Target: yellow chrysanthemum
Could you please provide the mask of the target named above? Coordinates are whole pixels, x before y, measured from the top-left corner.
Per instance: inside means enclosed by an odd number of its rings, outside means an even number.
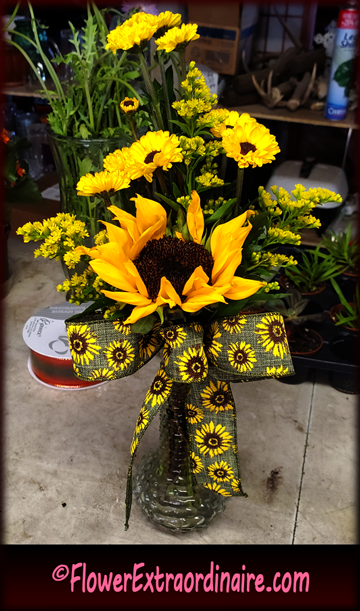
[[[123,172],[117,171],[107,172],[109,171],[97,172],[93,175],[89,173],[81,177],[77,185],[77,194],[83,196],[90,196],[103,193],[110,194],[129,187],[130,181],[128,177]]]
[[[157,17],[157,25],[158,31],[166,27],[170,28],[177,27],[181,24],[182,19],[181,14],[177,13],[175,14],[170,11],[165,11],[160,13]]]
[[[221,138],[225,130],[234,128],[236,126],[240,126],[242,127],[247,124],[255,124],[257,123],[256,119],[252,117],[247,113],[242,113],[241,115],[236,111],[230,111],[223,121],[217,124],[210,130],[213,135],[218,138]]]
[[[171,29],[163,36],[159,38],[155,41],[157,46],[157,50],[164,50],[169,53],[180,48],[187,46],[189,42],[200,38],[200,36],[197,32],[197,24],[182,24],[181,28],[175,27]]]
[[[147,41],[151,39],[154,34],[157,30],[157,17],[143,12],[136,13],[121,25],[111,30],[107,37],[107,44],[105,48],[110,50],[115,54],[117,50],[129,50],[136,46],[141,48]]]
[[[167,170],[171,167],[173,163],[182,161],[183,157],[178,137],[174,134],[170,135],[169,132],[160,130],[156,132],[149,131],[137,141],[133,143],[129,150],[129,155],[127,161],[127,171],[129,176],[132,180],[144,176],[148,182],[152,182],[153,174],[158,167]]]
[[[126,97],[120,102],[120,106],[123,111],[127,114],[129,114],[133,113],[137,110],[139,106],[139,102],[137,98],[130,98]]]
[[[113,153],[110,153],[104,158],[103,163],[104,169],[110,172],[118,171],[124,173],[126,176],[127,172],[126,170],[129,156],[129,152],[130,148],[124,147],[125,148],[115,150]]]
[[[222,144],[227,156],[236,160],[240,168],[244,168],[250,165],[253,167],[260,167],[264,164],[272,162],[275,158],[275,154],[279,153],[280,149],[275,138],[266,127],[258,123],[254,120],[241,122],[241,117],[233,129],[225,129],[222,134]]]
[[[176,237],[165,236],[167,221],[166,212],[160,203],[138,196],[134,199],[137,211],[135,217],[113,205],[109,207],[121,227],[106,222],[109,243],[92,248],[78,247],[78,251],[92,257],[91,266],[99,277],[117,290],[103,291],[106,296],[119,302],[134,305],[133,311],[124,322],[130,324],[166,305],[172,308],[178,307],[187,312],[196,312],[212,303],[225,302],[225,298],[239,300],[255,294],[265,283],[238,277],[234,275],[242,259],[242,246],[251,229],[251,223],[245,224],[251,213],[247,212],[232,220],[216,227],[211,236],[211,253],[201,245],[204,228],[204,221],[199,195],[193,190],[192,199],[187,212],[187,222],[192,242],[187,242]]]

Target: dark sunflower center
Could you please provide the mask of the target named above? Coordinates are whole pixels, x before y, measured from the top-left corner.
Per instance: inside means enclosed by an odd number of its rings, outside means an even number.
[[[274,341],[280,341],[283,339],[284,333],[283,329],[280,325],[276,324],[272,324],[274,325],[269,326],[269,334],[271,335],[271,339]]]
[[[172,285],[182,300],[186,300],[182,295],[185,284],[195,269],[200,265],[210,279],[214,262],[213,258],[209,252],[202,246],[194,242],[184,242],[176,238],[168,236],[155,240],[149,240],[134,263],[148,291],[149,296],[154,302],[159,294],[161,278],[165,276]]]
[[[213,447],[217,447],[222,444],[220,444],[220,439],[217,437],[207,435],[204,441],[205,445]]]
[[[125,106],[129,106],[133,107],[134,106],[134,102],[129,100],[130,101],[125,101],[123,105]]]
[[[152,163],[154,159],[154,156],[158,153],[160,153],[160,151],[152,151],[146,156],[144,162],[147,164]]]
[[[247,360],[247,356],[243,351],[239,350],[235,353],[234,358],[234,360],[239,363],[241,363]]]
[[[226,472],[222,469],[217,469],[216,471],[215,469],[215,474],[217,477],[222,478],[226,476]]]
[[[252,151],[252,152],[256,151],[256,146],[250,143],[246,142],[245,143],[241,143],[241,153],[242,155],[246,155],[248,152]]]

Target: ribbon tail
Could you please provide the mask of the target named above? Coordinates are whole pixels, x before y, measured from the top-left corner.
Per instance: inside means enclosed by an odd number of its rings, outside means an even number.
[[[137,420],[130,449],[131,455],[127,478],[125,504],[126,508],[125,527],[125,531],[128,530],[132,503],[132,492],[133,488],[132,481],[132,470],[133,464],[140,441],[150,424],[160,409],[166,405],[172,389],[172,381],[167,376],[163,367],[163,362],[160,367],[148,392],[147,393]]]
[[[214,377],[209,376],[199,384],[192,384],[190,390],[188,412],[188,421],[191,463],[196,482],[225,497],[236,496],[247,496],[242,488],[238,454],[236,412],[235,403],[229,382],[218,380],[214,371]]]

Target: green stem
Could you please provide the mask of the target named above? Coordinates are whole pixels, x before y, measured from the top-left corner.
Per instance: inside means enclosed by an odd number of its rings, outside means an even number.
[[[163,172],[161,168],[157,168],[155,172],[156,175],[158,179],[163,195],[167,195],[168,189],[167,191],[166,183],[165,181]]]
[[[136,132],[134,127],[134,123],[131,117],[129,117],[129,121],[132,134],[135,141],[137,141],[138,140]]]
[[[163,123],[158,103],[152,81],[151,80],[148,71],[145,58],[141,51],[138,55],[143,78],[145,83],[146,90],[150,97],[152,102],[156,120],[157,125],[157,129],[164,129]]]
[[[101,121],[104,107],[106,102],[107,101],[109,92],[111,88],[112,82],[108,83],[108,84],[104,95],[103,95],[99,111],[97,118],[96,133],[96,135],[98,135],[100,128]]]
[[[171,121],[171,111],[169,98],[169,94],[166,81],[165,69],[164,64],[162,52],[160,51],[157,52],[160,69],[165,103],[165,109],[167,120],[168,125],[168,129],[171,135],[173,132],[173,127]]]
[[[186,68],[185,53],[185,49],[183,49],[179,51],[180,67],[181,82],[185,80],[186,78]]]
[[[5,29],[9,27],[15,18],[19,8],[21,4],[21,2],[18,2],[10,18],[6,24],[5,25]]]
[[[243,184],[244,172],[244,168],[240,168],[238,167],[237,175],[236,192],[236,200],[237,200],[234,207],[234,217],[237,217],[239,213],[241,198]]]
[[[84,74],[84,79],[83,84],[84,82],[85,93],[88,107],[89,115],[89,119],[91,128],[94,132],[95,127],[94,122],[93,110],[92,105],[89,88],[88,85],[88,80],[86,72]]]

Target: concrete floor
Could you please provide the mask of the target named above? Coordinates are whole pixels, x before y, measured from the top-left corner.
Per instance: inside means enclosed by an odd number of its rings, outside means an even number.
[[[59,263],[32,257],[33,245],[25,245],[18,236],[10,239],[9,247],[13,270],[12,288],[3,302],[6,356],[4,369],[5,393],[4,409],[5,435],[4,543],[15,544],[222,544],[353,544],[357,542],[356,521],[356,479],[357,397],[338,392],[329,385],[326,372],[317,372],[315,381],[293,386],[273,380],[233,385],[237,411],[239,454],[243,485],[249,498],[231,498],[224,512],[205,530],[182,535],[158,531],[134,502],[128,532],[124,531],[124,500],[130,441],[142,400],[157,370],[158,360],[154,359],[135,375],[83,391],[63,391],[45,387],[32,378],[27,369],[29,349],[22,339],[22,328],[37,309],[65,301],[63,295],[56,292],[56,285],[64,279]],[[155,421],[142,440],[136,461],[158,440],[158,427]]]

